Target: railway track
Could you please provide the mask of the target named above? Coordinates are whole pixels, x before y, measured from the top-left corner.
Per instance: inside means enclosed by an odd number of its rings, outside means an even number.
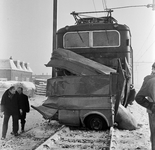
[[[47,123],[47,122],[41,125],[38,125],[28,129],[18,137],[13,136],[6,141],[0,145],[0,149],[3,150],[17,150],[15,149],[22,150],[116,150],[116,146],[115,141],[116,143],[115,133],[113,128],[110,128],[110,130],[102,131],[96,131],[88,130],[81,128],[70,128],[63,125],[58,124],[57,122],[53,123]]]
[[[56,133],[43,143],[37,148],[34,150],[116,150],[116,139],[114,133],[115,133],[113,128],[110,128],[110,130],[102,131],[93,131],[82,129],[75,128],[71,128],[64,126],[63,125]]]

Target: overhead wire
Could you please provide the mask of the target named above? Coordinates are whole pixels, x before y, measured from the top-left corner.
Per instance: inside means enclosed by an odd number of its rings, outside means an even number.
[[[105,8],[106,10],[107,8],[106,0],[104,0]]]
[[[105,10],[105,6],[103,0],[101,0],[102,2],[103,10]]]
[[[107,10],[107,5],[106,0],[100,0],[102,1],[103,9],[103,10]],[[107,15],[108,17],[108,12]]]
[[[96,8],[94,0],[93,1],[93,3],[95,11],[97,11]],[[97,12],[96,15],[97,17]]]
[[[152,43],[144,52],[141,56],[137,61],[139,61],[150,48],[155,42],[155,41],[153,42]]]
[[[143,43],[141,47],[137,53],[135,57],[137,57],[137,56],[142,48],[144,47],[144,45],[148,39],[152,31],[155,26],[155,24],[154,24],[151,29],[147,37]]]

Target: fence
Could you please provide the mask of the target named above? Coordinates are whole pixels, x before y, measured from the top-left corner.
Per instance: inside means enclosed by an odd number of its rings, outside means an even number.
[[[35,93],[37,95],[46,95],[46,87],[47,83],[46,80],[38,79],[36,79],[34,83],[35,83],[36,88]]]

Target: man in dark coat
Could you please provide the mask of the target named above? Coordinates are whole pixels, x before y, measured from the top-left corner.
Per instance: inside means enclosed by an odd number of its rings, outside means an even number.
[[[22,87],[18,87],[17,90],[19,103],[20,111],[19,119],[21,120],[21,132],[25,132],[24,131],[26,120],[26,112],[27,114],[30,110],[29,104],[28,97],[27,95],[23,94],[23,88]]]
[[[16,137],[18,134],[18,127],[19,111],[19,105],[18,101],[17,94],[15,94],[16,91],[14,86],[12,86],[7,90],[5,91],[2,97],[1,104],[1,113],[4,113],[4,116],[2,130],[2,138],[1,138],[2,140],[5,139],[8,127],[8,123],[10,116],[12,116],[13,128],[13,133]]]
[[[148,112],[149,119],[150,129],[151,138],[152,150],[155,150],[155,62],[152,66],[152,71],[151,75],[146,76],[144,79],[144,81],[141,88],[137,94],[135,99],[137,103],[146,108],[147,108]]]

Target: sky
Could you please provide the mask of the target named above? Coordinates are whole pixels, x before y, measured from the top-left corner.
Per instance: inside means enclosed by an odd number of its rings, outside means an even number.
[[[0,59],[8,59],[11,55],[14,60],[19,60],[29,62],[34,74],[51,74],[51,68],[46,68],[44,64],[46,64],[50,59],[52,51],[52,44],[53,6],[53,0],[0,0]],[[112,16],[117,20],[119,24],[126,24],[130,28],[132,36],[132,45],[134,53],[134,73],[136,82],[142,83],[141,82],[144,76],[150,73],[152,63],[155,61],[155,9],[153,12],[152,8],[142,7],[129,7],[131,8],[118,9],[114,9]],[[104,9],[105,7],[110,8],[115,8],[119,7],[128,6],[144,5],[151,4],[153,0],[137,0],[133,1],[129,0],[116,0],[118,1],[111,0],[105,1],[107,0],[58,0],[58,18],[57,29],[58,29],[67,25],[71,25],[75,24],[74,18],[69,14],[74,11],[78,12],[85,11],[99,11]]]

